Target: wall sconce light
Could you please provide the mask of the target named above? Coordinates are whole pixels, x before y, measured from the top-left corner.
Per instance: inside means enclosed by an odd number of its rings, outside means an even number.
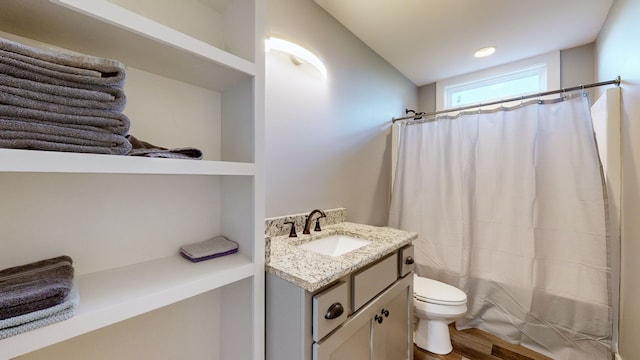
[[[265,51],[276,50],[289,54],[294,64],[299,65],[305,62],[310,64],[316,68],[322,75],[323,79],[327,79],[327,70],[321,59],[310,51],[301,46],[286,40],[271,36],[266,39],[265,44]]]

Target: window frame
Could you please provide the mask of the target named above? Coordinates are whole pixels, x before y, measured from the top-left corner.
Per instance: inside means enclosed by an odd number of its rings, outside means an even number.
[[[458,91],[482,87],[531,75],[535,73],[541,74],[540,81],[541,88],[539,92],[543,92],[560,88],[560,51],[555,51],[549,53],[523,60],[451,78],[436,82],[436,111],[446,110],[447,101],[452,90]],[[482,106],[483,109],[489,109],[501,106],[510,106],[506,103],[501,105],[487,106]],[[527,94],[523,93],[510,95],[502,98],[510,98]],[[473,104],[459,105],[461,106],[447,107],[450,109],[463,106],[472,106]],[[500,98],[485,101],[490,102],[500,100]]]

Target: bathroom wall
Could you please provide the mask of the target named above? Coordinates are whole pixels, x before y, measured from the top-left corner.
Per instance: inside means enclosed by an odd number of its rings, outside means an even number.
[[[265,153],[266,173],[266,217],[308,212],[315,208],[328,209],[342,207],[347,208],[347,220],[374,225],[387,225],[390,175],[390,118],[403,115],[405,107],[414,108],[417,103],[417,87],[354,36],[312,0],[268,0],[267,5],[267,33],[289,39],[308,48],[321,57],[329,71],[326,81],[307,64],[295,66],[287,56],[273,52],[266,53],[266,146]]]
[[[418,92],[418,103],[419,103],[417,111],[426,112],[432,112],[436,111],[436,83],[432,83],[419,87]]]
[[[561,86],[566,88],[576,86],[577,86],[595,82],[595,43],[590,43],[585,45],[563,50],[561,52]]]
[[[637,280],[637,275],[640,271],[640,262],[636,259],[640,258],[640,223],[637,218],[640,213],[640,48],[637,43],[640,36],[640,0],[616,0],[612,8],[596,42],[596,75],[598,81],[606,81],[620,75],[622,79],[622,201],[621,256],[621,295],[619,353],[624,360],[640,359],[640,287]]]

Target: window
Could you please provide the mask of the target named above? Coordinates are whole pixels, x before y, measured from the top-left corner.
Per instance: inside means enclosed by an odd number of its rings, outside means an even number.
[[[436,83],[436,92],[437,110],[452,108],[484,103],[525,95],[535,94],[553,89],[559,88],[560,78],[560,63],[559,52],[555,52],[533,58],[446,80]]]

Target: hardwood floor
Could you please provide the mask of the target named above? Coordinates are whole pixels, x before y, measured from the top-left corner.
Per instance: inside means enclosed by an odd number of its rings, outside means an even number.
[[[481,330],[473,329],[459,331],[451,324],[450,329],[452,344],[454,349],[452,353],[445,355],[439,355],[428,352],[414,345],[414,360],[552,360],[551,358],[544,356],[533,351],[518,345],[513,345]]]

